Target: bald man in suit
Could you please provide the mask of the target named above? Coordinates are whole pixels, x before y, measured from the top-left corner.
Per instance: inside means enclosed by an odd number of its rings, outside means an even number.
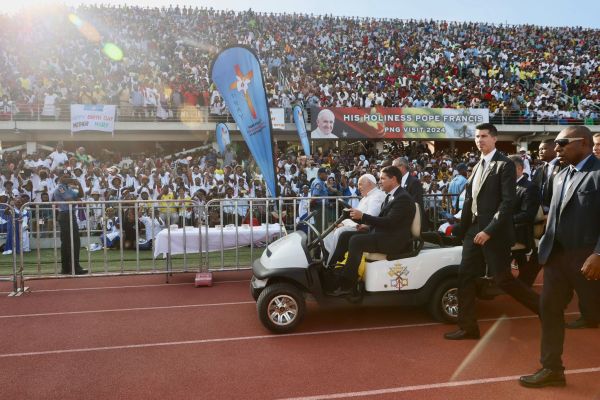
[[[544,282],[540,304],[542,327],[541,360],[542,368],[532,375],[522,376],[520,380],[521,385],[527,387],[562,386],[566,384],[562,359],[564,336],[564,311],[575,289],[579,297],[580,306],[588,321],[597,325],[600,320],[600,162],[592,153],[592,133],[586,126],[572,126],[561,131],[555,140],[555,149],[560,159],[570,165],[555,176],[553,188],[553,195],[549,211],[546,231],[540,242],[538,253],[538,258],[544,269]]]

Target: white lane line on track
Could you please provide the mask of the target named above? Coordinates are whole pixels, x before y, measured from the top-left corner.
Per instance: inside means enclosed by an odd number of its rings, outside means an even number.
[[[134,308],[112,309],[91,310],[81,311],[56,312],[46,313],[27,314],[5,315],[0,315],[0,319],[20,318],[37,317],[72,315],[88,314],[107,313],[121,312],[142,311],[162,310],[169,309],[201,308],[204,307],[214,307],[238,305],[255,304],[255,301],[245,301],[243,302],[209,303],[205,304],[177,305],[169,306],[141,307]]]
[[[32,292],[37,293],[62,292],[81,291],[105,290],[116,289],[137,288],[158,287],[181,286],[186,285],[193,286],[192,282],[187,283],[175,283],[135,285],[116,286],[94,287],[72,288],[50,289],[32,289]],[[213,285],[218,285],[222,284],[235,283],[250,282],[250,280],[229,280],[227,281],[223,281],[213,282]],[[0,294],[8,294],[11,292],[0,292]]]
[[[50,289],[40,289],[38,290],[32,289],[32,292],[38,293],[61,292],[96,290],[124,289],[129,288],[161,287],[177,286],[188,285],[193,285],[193,283],[188,283],[155,284],[137,285],[116,286],[96,287],[72,288]],[[250,282],[250,280],[226,280],[228,281],[213,282],[213,285],[227,284],[232,283],[237,283]],[[0,294],[7,294],[12,293],[7,291],[0,291]],[[544,286],[541,284],[535,284],[532,286]]]
[[[110,346],[53,350],[17,353],[0,354],[0,358],[8,358],[32,356],[91,352],[132,349],[188,345],[220,343],[269,339],[324,335],[346,333],[392,330],[396,329],[426,327],[442,325],[445,324],[437,323],[424,323],[375,327],[361,328],[352,328],[336,330],[332,330],[305,332],[275,335],[276,334],[223,338],[201,339],[196,340],[140,344],[116,346]],[[537,315],[527,315],[529,316],[503,317],[504,320],[532,319],[537,317]],[[479,321],[495,321],[499,319],[490,318],[488,319],[482,319]]]
[[[510,381],[515,381],[519,379],[519,375],[507,376],[479,379],[450,382],[443,382],[431,384],[416,385],[382,389],[364,391],[340,393],[328,394],[302,397],[288,398],[284,400],[322,400],[381,395],[428,390],[445,388],[460,387]],[[566,370],[565,373],[571,375],[600,372],[600,367],[570,370]]]

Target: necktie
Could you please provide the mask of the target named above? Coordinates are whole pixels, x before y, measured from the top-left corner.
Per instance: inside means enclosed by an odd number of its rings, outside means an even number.
[[[473,180],[472,197],[472,212],[473,216],[477,216],[477,197],[481,186],[481,182],[486,163],[485,164],[485,159],[482,159],[479,167]]]
[[[556,164],[550,164],[549,166],[549,170],[547,188],[552,188],[555,176],[561,169],[560,165]]]
[[[573,167],[571,166],[569,167],[569,171],[567,174],[563,183],[563,185],[561,193],[561,203],[566,193],[571,185],[573,176],[577,170]]]
[[[388,193],[385,198],[384,202],[382,206],[382,209],[386,207],[389,201],[391,194]]]
[[[574,175],[577,171],[573,166],[569,166],[569,171],[564,180],[560,198],[557,210],[557,214],[556,223],[558,225],[562,203],[570,185],[571,185],[572,179]]]
[[[548,171],[550,167],[549,163],[544,163],[544,165],[542,169],[541,188],[540,193],[541,197],[540,199],[543,203],[547,186],[549,182],[549,180]]]

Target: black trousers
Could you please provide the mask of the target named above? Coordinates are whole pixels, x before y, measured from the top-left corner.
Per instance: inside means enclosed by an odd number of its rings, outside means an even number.
[[[544,283],[541,298],[541,316],[542,326],[541,363],[543,367],[557,371],[564,370],[561,357],[563,352],[564,335],[564,309],[572,299],[573,289],[577,292],[582,313],[590,322],[600,322],[600,280],[591,281],[586,279],[581,272],[580,268],[587,257],[592,253],[594,249],[584,250],[565,250],[556,245],[544,267]]]
[[[58,220],[60,227],[61,251],[61,264],[63,273],[72,273],[72,265],[74,265],[76,271],[82,269],[79,262],[80,244],[80,239],[76,215],[72,213],[72,221],[70,221],[69,212],[59,212],[58,216]],[[73,232],[73,252],[74,258],[72,263],[71,256],[71,232]]]
[[[348,250],[349,242],[350,238],[355,235],[360,234],[366,233],[367,232],[353,231],[346,231],[341,233],[336,246],[331,256],[331,260],[330,264],[333,265],[343,260],[345,254]]]
[[[342,286],[352,286],[356,284],[358,275],[358,271],[363,252],[377,252],[377,237],[366,232],[352,231],[346,231],[340,235],[337,246],[331,258],[331,263],[334,264],[343,259],[345,253],[348,252],[348,258],[341,274]]]
[[[519,268],[519,272],[518,279],[528,286],[531,287],[535,281],[539,272],[541,268],[538,262],[537,253],[537,249],[534,249],[529,260],[527,260],[526,253],[529,251],[525,250],[520,250],[514,251],[512,255],[516,262]]]
[[[462,259],[459,271],[458,298],[459,307],[458,324],[461,329],[471,332],[478,330],[476,314],[477,279],[485,275],[487,265],[489,270],[489,274],[500,288],[533,312],[539,315],[539,295],[523,283],[512,276],[510,264],[511,260],[510,244],[496,243],[492,237],[484,246],[474,244],[473,239],[479,231],[477,224],[472,224],[467,231],[463,244]]]

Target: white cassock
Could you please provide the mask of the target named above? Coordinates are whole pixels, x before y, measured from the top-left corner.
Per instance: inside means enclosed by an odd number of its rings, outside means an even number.
[[[374,188],[365,196],[361,200],[356,208],[366,214],[378,216],[381,210],[381,207],[385,199],[386,195],[383,191],[377,188]],[[323,239],[323,241],[325,248],[331,257],[337,245],[341,233],[352,230],[356,230],[357,223],[350,219],[344,219],[341,224],[342,226],[337,228]],[[327,259],[328,263],[331,259]]]

